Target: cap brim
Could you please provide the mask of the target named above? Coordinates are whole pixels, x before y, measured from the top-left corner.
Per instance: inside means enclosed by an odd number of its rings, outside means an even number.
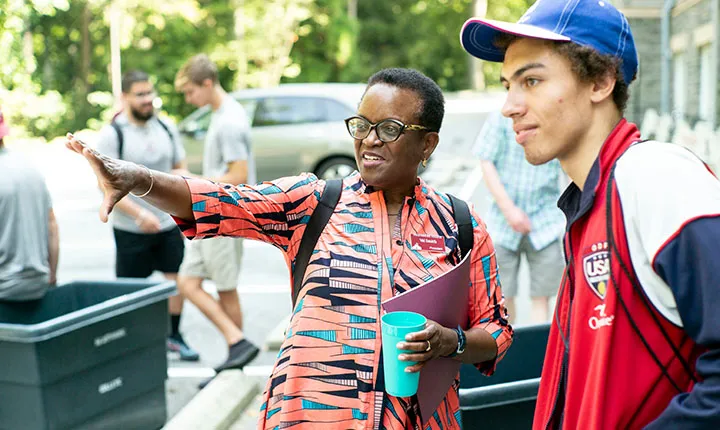
[[[497,47],[495,43],[498,36],[503,34],[554,41],[570,41],[571,39],[567,37],[532,25],[512,23],[487,19],[471,18],[465,22],[460,33],[460,40],[463,47],[469,54],[481,59],[494,62],[503,62],[505,54],[505,49]]]

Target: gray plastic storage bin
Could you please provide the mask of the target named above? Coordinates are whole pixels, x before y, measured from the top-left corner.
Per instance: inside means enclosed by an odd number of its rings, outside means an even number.
[[[460,388],[460,401],[463,425],[464,429],[496,428],[506,430],[526,430],[531,429],[549,331],[549,324],[516,327],[513,343],[503,360],[499,363],[495,374],[489,378],[484,376],[472,365],[463,365],[461,369]]]
[[[133,428],[152,429],[162,427],[166,418],[164,382],[167,376],[166,341],[168,322],[167,298],[175,292],[175,282],[126,279],[106,282],[75,282],[50,290],[43,299],[30,302],[0,302],[0,430],[46,430],[86,428]],[[113,422],[124,422],[120,427],[113,426]],[[135,416],[135,422],[127,422]]]

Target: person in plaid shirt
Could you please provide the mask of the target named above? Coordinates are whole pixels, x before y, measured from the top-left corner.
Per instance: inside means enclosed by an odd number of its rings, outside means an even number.
[[[564,230],[565,218],[556,205],[561,192],[560,186],[561,168],[557,159],[541,166],[534,166],[526,161],[523,148],[516,144],[511,120],[504,117],[498,111],[490,114],[477,138],[474,149],[475,155],[481,159],[484,180],[493,198],[492,204],[485,219],[496,246],[497,261],[502,273],[502,283],[509,315],[514,319],[515,313],[514,299],[518,290],[518,276],[521,257],[525,255],[530,267],[532,310],[532,323],[546,322],[549,314],[549,298],[555,295],[560,284],[564,263],[560,241]]]

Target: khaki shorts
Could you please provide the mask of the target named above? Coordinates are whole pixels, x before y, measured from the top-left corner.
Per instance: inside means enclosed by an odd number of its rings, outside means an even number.
[[[530,276],[530,297],[551,297],[556,295],[561,281],[565,265],[561,244],[559,240],[553,242],[541,250],[535,250],[526,235],[521,241],[516,252],[499,246],[496,247],[496,256],[498,264],[498,270],[503,292],[506,297],[516,297],[518,289],[518,278],[521,258],[524,253],[528,261]]]
[[[218,237],[209,239],[200,239],[189,241],[184,258],[179,270],[179,276],[196,277],[212,280],[216,285],[218,291],[231,291],[237,288],[243,252],[243,238]]]

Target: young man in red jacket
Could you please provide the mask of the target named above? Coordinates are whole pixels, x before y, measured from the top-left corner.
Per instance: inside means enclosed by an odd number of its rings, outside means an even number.
[[[538,0],[516,24],[471,18],[462,28],[461,41],[468,53],[485,60],[503,62],[501,80],[509,92],[502,112],[513,120],[517,143],[523,146],[527,160],[536,165],[557,158],[573,182],[557,203],[567,216],[565,244],[566,269],[554,315],[535,413],[534,429],[720,429],[720,311],[720,277],[715,259],[720,255],[720,184],[701,160],[684,148],[667,143],[642,142],[637,127],[623,119],[629,85],[637,73],[638,59],[628,22],[618,10],[604,0]]]

